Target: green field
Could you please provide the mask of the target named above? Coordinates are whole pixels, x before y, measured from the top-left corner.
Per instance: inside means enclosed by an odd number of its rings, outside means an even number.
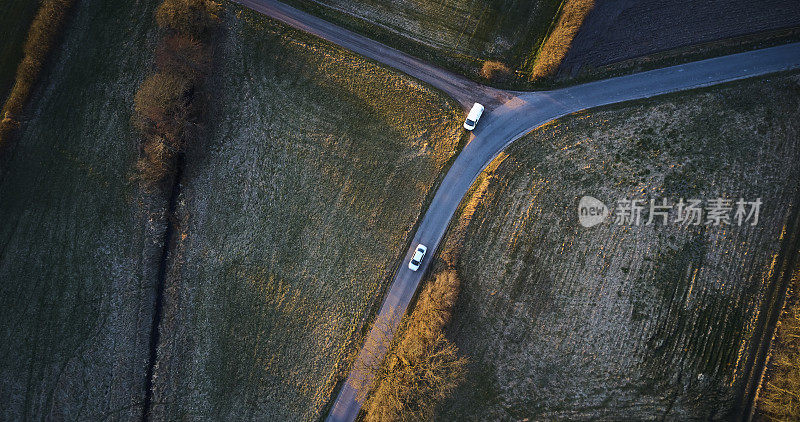
[[[467,382],[440,408],[439,420],[576,420],[727,419],[738,411],[765,313],[778,290],[781,261],[789,258],[780,252],[796,228],[796,209],[800,195],[800,137],[800,77],[776,76],[573,115],[535,131],[513,145],[495,171],[483,176],[489,180],[466,232],[457,269],[463,283],[449,334],[471,362]],[[763,200],[758,226],[621,226],[608,222],[590,229],[578,225],[577,202],[583,195],[591,195],[613,207],[617,199],[709,199],[721,196]]]
[[[177,213],[179,237],[167,280],[155,386],[153,415],[156,420],[207,419],[313,420],[321,416],[337,382],[349,369],[345,357],[360,346],[357,339],[381,297],[433,184],[456,151],[464,133],[458,105],[414,81],[250,12],[229,6],[225,20],[225,39],[216,49],[218,65],[212,83],[214,101],[209,139],[187,156]]]
[[[69,420],[136,419],[140,418],[152,307],[152,275],[159,248],[144,214],[137,211],[137,189],[127,179],[137,153],[129,122],[134,90],[147,70],[152,56],[151,29],[153,2],[107,2],[92,0],[81,2],[65,29],[64,43],[53,51],[53,65],[42,73],[44,84],[34,91],[20,132],[0,165],[0,279],[0,327],[0,420]],[[12,17],[4,11],[1,21]],[[152,219],[150,227],[161,226]]]
[[[29,26],[39,5],[39,1],[23,0],[0,0],[0,21],[0,103],[4,102],[13,83],[17,66],[22,57],[23,51],[23,46],[27,36]]]
[[[553,0],[522,1],[518,0],[479,0],[475,1],[441,0],[428,1],[414,0],[404,0],[388,2],[375,0],[288,0],[287,2],[333,22],[416,56],[476,79],[485,60],[497,60],[506,64],[512,71],[522,69],[523,65],[537,49],[546,35],[561,3]]]

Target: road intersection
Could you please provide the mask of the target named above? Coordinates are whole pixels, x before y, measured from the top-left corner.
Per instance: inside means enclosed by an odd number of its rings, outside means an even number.
[[[358,390],[369,377],[361,368],[369,367],[382,358],[386,347],[373,345],[388,342],[408,308],[461,201],[483,169],[501,152],[519,138],[540,126],[565,115],[596,107],[714,85],[767,74],[800,68],[800,43],[790,44],[703,60],[549,91],[527,92],[505,91],[485,86],[427,63],[387,46],[274,0],[234,0],[242,5],[405,73],[446,93],[467,109],[476,101],[488,106],[466,147],[462,150],[446,174],[421,222],[397,271],[376,319],[382,323],[368,334],[366,343],[373,346],[362,348],[328,415],[327,422],[354,421],[362,408]],[[428,247],[427,257],[417,272],[409,270],[406,264],[420,242]]]

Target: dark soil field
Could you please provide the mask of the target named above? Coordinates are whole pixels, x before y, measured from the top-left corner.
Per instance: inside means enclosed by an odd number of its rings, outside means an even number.
[[[0,167],[0,350],[0,420],[140,420],[154,289],[155,258],[160,248],[155,234],[163,222],[138,211],[138,190],[128,179],[137,151],[130,124],[134,90],[147,70],[153,54],[152,35],[154,2],[112,2],[89,0],[80,2],[65,29],[63,45],[53,49],[52,67],[44,69],[40,85],[34,92],[19,133],[5,153]]]
[[[482,178],[474,195],[479,199],[466,230],[457,265],[461,289],[449,335],[471,362],[467,380],[439,410],[439,420],[729,420],[745,407],[758,351],[763,350],[766,318],[783,285],[793,255],[782,252],[796,248],[797,213],[800,197],[800,76],[771,77],[578,114],[536,130],[510,148]],[[711,199],[721,196],[764,200],[757,226],[615,225],[612,220],[588,229],[577,224],[577,201],[584,195],[592,195],[614,208],[617,199]]]
[[[361,346],[358,340],[382,295],[430,189],[458,148],[463,134],[459,105],[408,78],[233,5],[226,10],[224,41],[217,47],[218,65],[214,80],[213,126],[208,140],[188,155],[177,211],[179,233],[166,284],[158,363],[155,372],[153,417],[157,420],[315,420],[322,416],[337,381],[349,371],[348,354]]]
[[[589,70],[634,58],[723,39],[764,33],[789,28],[800,27],[800,6],[796,0],[777,0],[755,1],[744,0],[682,1],[658,0],[612,0],[598,2],[579,31],[561,67],[561,73],[576,75],[581,69]],[[735,44],[747,43],[747,39],[739,39],[727,47],[735,49]]]

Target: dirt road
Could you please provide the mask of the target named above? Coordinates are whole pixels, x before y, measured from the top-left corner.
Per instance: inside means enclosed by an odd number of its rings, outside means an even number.
[[[440,89],[456,100],[466,109],[472,106],[473,102],[481,102],[486,105],[499,105],[511,98],[507,92],[479,84],[464,77],[432,65],[414,57],[316,17],[275,0],[234,0],[238,3],[296,28],[314,35],[393,68]]]

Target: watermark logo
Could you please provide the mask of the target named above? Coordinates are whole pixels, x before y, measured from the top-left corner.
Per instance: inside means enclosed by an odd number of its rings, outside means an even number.
[[[761,207],[763,203],[761,197],[751,201],[740,198],[736,200],[720,197],[706,200],[681,198],[677,201],[670,201],[666,198],[660,199],[621,199],[617,201],[613,214],[613,222],[617,225],[639,226],[664,225],[672,224],[686,226],[697,226],[701,225],[714,226],[754,226],[758,224]],[[609,210],[602,202],[591,196],[585,196],[580,199],[578,210],[579,223],[584,227],[592,227],[601,223],[609,216]]]
[[[609,214],[609,209],[602,201],[590,196],[585,196],[580,199],[578,210],[578,215],[579,223],[584,227],[592,227],[603,222]]]

